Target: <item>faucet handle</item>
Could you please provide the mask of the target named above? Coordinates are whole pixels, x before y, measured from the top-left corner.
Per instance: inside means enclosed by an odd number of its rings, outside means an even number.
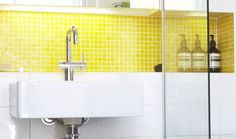
[[[82,62],[86,62],[86,55],[83,51],[82,56]]]
[[[80,65],[81,71],[86,71],[86,54],[83,52],[81,55],[82,64],[83,62],[84,64],[85,65],[81,66]]]

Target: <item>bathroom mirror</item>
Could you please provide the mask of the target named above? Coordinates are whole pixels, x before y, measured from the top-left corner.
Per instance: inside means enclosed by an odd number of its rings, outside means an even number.
[[[161,3],[157,0],[144,0],[146,1],[142,0],[97,0],[98,4],[97,7],[102,8],[126,8],[143,9],[159,9],[159,3]]]
[[[37,6],[61,6],[80,7],[88,7],[107,8],[125,8],[144,9],[159,9],[159,3],[161,3],[157,0],[115,0],[49,0],[45,1],[39,0],[0,0],[0,4],[22,5]]]
[[[49,0],[45,1],[39,0],[15,0],[15,2],[14,3],[18,5],[29,5],[46,6],[68,6],[79,7],[77,6],[84,7],[96,7],[97,3],[96,5],[97,0]]]

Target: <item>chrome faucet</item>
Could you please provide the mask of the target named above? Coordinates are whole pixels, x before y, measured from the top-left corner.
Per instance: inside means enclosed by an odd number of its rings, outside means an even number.
[[[68,81],[73,81],[74,73],[74,69],[76,68],[80,68],[81,70],[85,70],[86,68],[85,56],[86,55],[82,54],[82,61],[80,62],[72,62],[71,41],[71,35],[73,32],[73,42],[74,44],[78,44],[78,32],[76,27],[74,26],[72,26],[68,31],[66,35],[66,62],[61,62],[59,63],[59,67],[64,70],[65,76],[65,80]]]
[[[75,26],[71,26],[73,27],[69,29],[66,36],[66,62],[71,62],[71,57],[72,59],[71,52],[71,35],[73,32],[73,42],[74,44],[78,44],[78,32],[76,27]]]

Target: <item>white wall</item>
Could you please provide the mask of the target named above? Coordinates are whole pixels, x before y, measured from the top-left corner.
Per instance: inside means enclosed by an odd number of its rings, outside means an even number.
[[[208,110],[207,105],[207,98],[208,93],[207,88],[208,88],[207,81],[207,74],[194,74],[168,73],[167,76],[166,83],[167,123],[167,135],[172,139],[208,139],[207,134],[207,126],[208,119],[207,114]],[[235,139],[236,137],[236,87],[235,83],[236,79],[236,73],[226,73],[214,74],[214,73],[210,75],[211,87],[211,125],[212,139]]]
[[[235,139],[236,137],[236,125],[235,127],[236,121],[236,87],[235,83],[236,79],[236,74],[230,74],[224,73],[226,74],[215,74],[211,75],[211,85],[212,83],[211,92],[211,98],[212,104],[211,102],[212,110],[212,129],[213,135],[226,139],[230,138],[231,139]]]
[[[211,12],[236,12],[235,5],[236,5],[236,1],[234,0],[209,0],[210,7],[209,7]]]
[[[184,139],[195,138],[202,138],[207,139],[208,135],[208,78],[207,73],[194,73],[196,74],[188,73],[167,73],[166,78],[166,121],[167,125],[166,129],[168,137],[172,137],[174,139],[179,139],[175,137],[180,137]]]
[[[113,78],[120,76],[127,76],[134,77],[143,80],[144,86],[144,92],[145,112],[144,117],[128,118],[107,118],[91,119],[90,121],[86,126],[81,129],[81,139],[163,139],[163,114],[162,77],[162,73],[122,73],[115,75],[112,73],[80,73],[75,76],[76,80],[97,80]],[[168,139],[207,139],[207,115],[206,94],[207,85],[206,74],[167,74],[167,127]],[[21,120],[13,118],[9,115],[9,83],[14,82],[17,80],[63,80],[63,73],[0,73],[0,139],[64,139],[65,130],[64,127],[60,125],[48,126],[43,125],[40,120]],[[211,88],[212,92],[211,96],[212,104],[212,127],[213,139],[236,139],[236,91],[236,85],[233,84],[236,79],[236,74],[222,74],[211,74]]]

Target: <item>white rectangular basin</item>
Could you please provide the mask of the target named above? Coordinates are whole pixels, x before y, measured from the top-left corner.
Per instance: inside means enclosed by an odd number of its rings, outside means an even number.
[[[135,80],[131,80],[126,80],[98,81],[76,81],[72,82],[60,81],[19,81],[11,85],[10,100],[11,106],[11,115],[17,118],[69,118],[92,117],[120,117],[139,116],[143,116],[143,86],[142,82]]]

